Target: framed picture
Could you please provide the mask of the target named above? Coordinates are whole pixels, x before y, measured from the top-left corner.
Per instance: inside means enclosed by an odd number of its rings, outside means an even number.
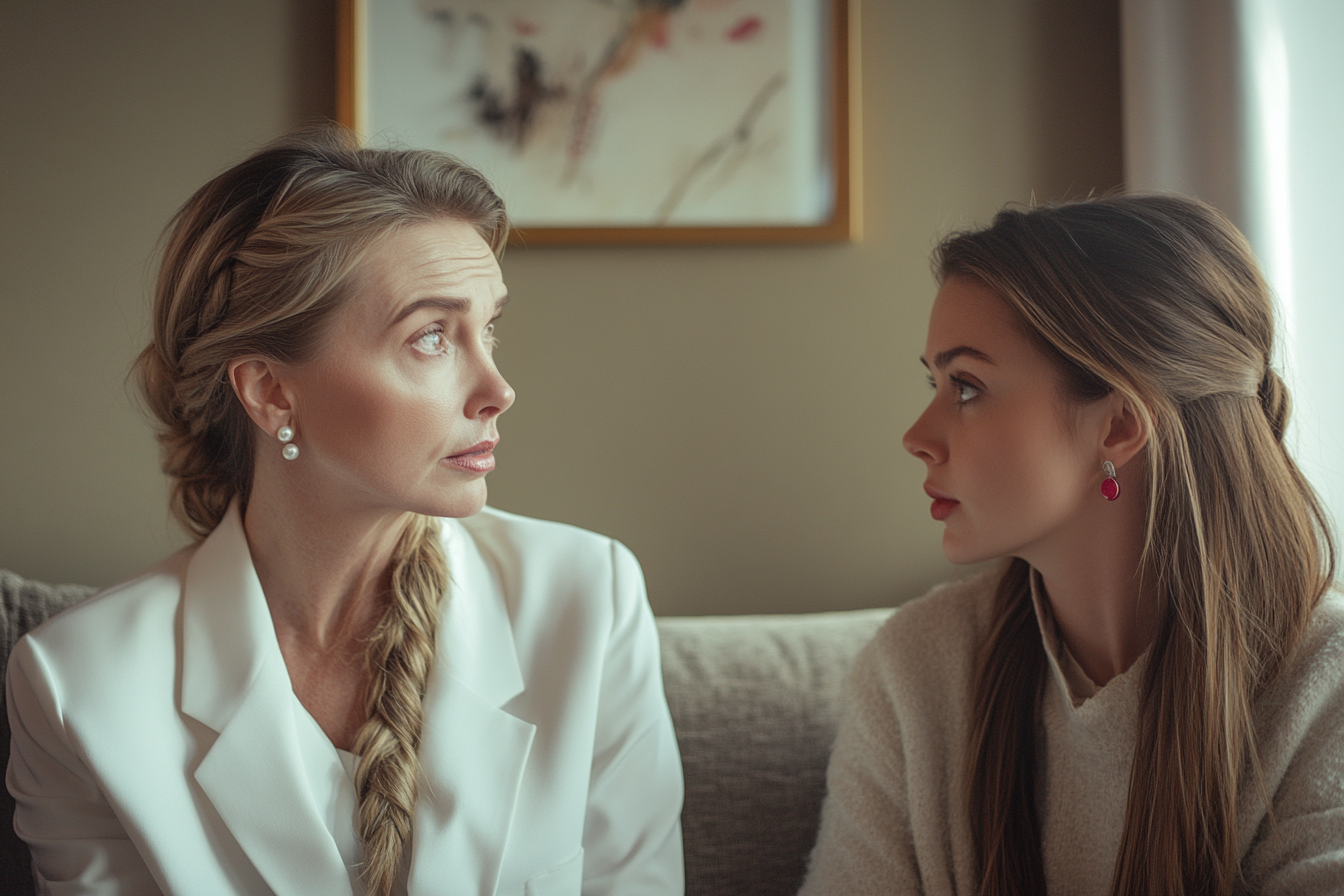
[[[339,0],[338,118],[372,141],[447,151],[481,170],[503,196],[522,245],[621,243],[745,243],[839,241],[858,237],[851,93],[857,19],[848,0]]]

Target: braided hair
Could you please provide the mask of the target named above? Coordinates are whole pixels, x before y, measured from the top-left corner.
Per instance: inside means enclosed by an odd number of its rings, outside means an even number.
[[[363,149],[348,129],[330,125],[298,131],[265,147],[197,190],[168,225],[154,299],[152,340],[134,366],[146,404],[158,422],[163,468],[172,483],[172,508],[179,521],[199,540],[216,527],[235,498],[245,508],[252,482],[255,429],[229,384],[228,363],[239,356],[255,354],[285,362],[301,362],[314,354],[327,321],[349,296],[354,275],[376,239],[404,226],[449,218],[470,223],[497,254],[507,240],[508,222],[502,202],[479,173],[452,157],[429,151]],[[415,515],[401,534],[392,558],[391,593],[384,613],[367,644],[366,720],[356,734],[358,834],[364,847],[366,885],[371,896],[390,893],[410,837],[418,780],[422,707],[448,575],[437,520]]]

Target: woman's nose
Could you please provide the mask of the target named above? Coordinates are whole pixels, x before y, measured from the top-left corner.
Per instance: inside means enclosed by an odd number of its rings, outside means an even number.
[[[475,418],[481,417],[488,418],[501,414],[513,404],[516,396],[513,389],[492,362],[488,362],[483,373],[483,377],[473,398],[467,409],[468,416]]]
[[[946,450],[941,440],[937,438],[930,417],[935,412],[932,402],[904,435],[902,441],[903,447],[910,453],[927,464],[941,463],[946,457]]]

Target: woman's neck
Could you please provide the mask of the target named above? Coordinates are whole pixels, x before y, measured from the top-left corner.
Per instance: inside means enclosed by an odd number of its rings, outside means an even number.
[[[291,484],[269,482],[259,478],[254,484],[244,519],[244,528],[254,564],[282,645],[289,643],[320,654],[364,638],[380,618],[390,583],[392,555],[407,519],[406,513],[378,514],[331,506]]]
[[[1143,545],[1146,522],[1142,489],[1135,488],[1115,503],[1100,498],[1066,529],[1023,555],[1040,574],[1050,608],[1073,658],[1093,682],[1100,687],[1127,670],[1155,639],[1162,614],[1154,574],[1143,575]]]

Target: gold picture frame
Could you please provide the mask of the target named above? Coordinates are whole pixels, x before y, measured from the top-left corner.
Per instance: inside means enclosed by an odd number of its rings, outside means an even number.
[[[512,243],[531,246],[564,245],[751,244],[837,242],[859,238],[858,0],[730,0],[698,5],[696,0],[659,4],[586,0],[493,0],[338,0],[338,120],[362,133],[451,152],[501,181],[516,225]],[[616,140],[627,129],[646,138],[614,166],[592,151],[576,163],[574,146]],[[525,145],[520,138],[538,133],[536,110],[551,109],[552,137]],[[426,132],[426,119],[451,106],[461,126]],[[667,102],[678,77],[703,86],[685,103]],[[596,83],[604,86],[601,101],[614,110],[605,130],[589,124],[606,110],[594,100]],[[741,66],[741,78],[707,72],[721,58]],[[556,87],[545,82],[548,59],[562,60]],[[650,175],[637,168],[647,160],[667,163]],[[591,188],[580,203],[575,169]],[[627,199],[640,207],[602,217]],[[488,63],[508,53],[512,69]],[[690,196],[703,198],[702,209],[692,208]],[[672,145],[684,134],[691,149]],[[655,208],[644,194],[664,197]],[[577,121],[590,130],[579,141]],[[735,119],[723,118],[732,100]],[[563,164],[567,180],[552,174]],[[510,179],[499,171],[523,171]]]

